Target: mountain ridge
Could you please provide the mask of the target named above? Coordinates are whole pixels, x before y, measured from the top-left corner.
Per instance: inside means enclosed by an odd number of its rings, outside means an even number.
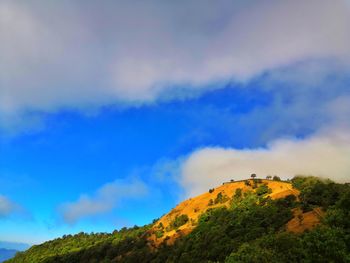
[[[12,259],[6,262],[46,263],[55,262],[160,262],[288,262],[325,262],[350,262],[350,224],[348,220],[350,213],[350,184],[336,184],[336,183],[314,177],[302,177],[298,176],[287,182],[259,179],[249,179],[238,182],[226,183],[203,194],[184,201],[159,219],[148,225],[142,227],[124,228],[109,234],[105,233],[68,235],[33,247],[25,252],[19,253]]]

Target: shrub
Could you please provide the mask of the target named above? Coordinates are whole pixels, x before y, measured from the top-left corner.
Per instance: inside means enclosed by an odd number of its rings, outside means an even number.
[[[164,233],[164,231],[162,230],[156,230],[155,233],[156,237],[159,238],[163,237]]]
[[[230,199],[225,195],[224,195],[220,192],[219,194],[218,192],[216,199],[214,201],[215,204],[222,203],[224,203]]]
[[[235,190],[234,199],[241,199],[242,197],[242,190],[243,189],[239,188]]]
[[[263,184],[264,185],[260,185],[256,190],[256,194],[259,196],[262,196],[266,194],[271,193],[272,191],[267,185]]]
[[[179,216],[176,216],[174,220],[170,223],[172,229],[176,229],[181,226],[187,223],[189,220],[188,216],[185,214],[183,214]]]

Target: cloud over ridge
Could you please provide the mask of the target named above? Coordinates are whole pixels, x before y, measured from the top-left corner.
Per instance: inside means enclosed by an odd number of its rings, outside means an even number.
[[[202,193],[214,185],[218,185],[231,179],[246,179],[253,173],[263,178],[268,175],[278,175],[285,179],[290,178],[296,175],[313,175],[331,179],[338,182],[349,182],[350,174],[350,164],[349,160],[350,152],[350,144],[349,129],[331,129],[333,130],[321,131],[309,138],[301,139],[278,139],[271,142],[264,148],[241,149],[212,147],[208,147],[198,150],[191,154],[183,164],[181,181],[189,196],[193,196]]]

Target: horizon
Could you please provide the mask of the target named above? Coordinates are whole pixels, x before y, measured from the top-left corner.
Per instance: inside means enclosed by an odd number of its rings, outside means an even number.
[[[251,1],[190,1],[183,3],[154,0],[135,4],[130,2],[65,1],[55,2],[5,0],[0,2],[0,73],[0,241],[20,243],[37,244],[65,235],[83,232],[112,232],[116,229],[146,224],[166,213],[181,201],[200,194],[229,180],[242,180],[254,173],[261,177],[277,175],[285,180],[296,175],[311,175],[341,183],[350,181],[350,2],[346,0],[327,1],[321,0]]]

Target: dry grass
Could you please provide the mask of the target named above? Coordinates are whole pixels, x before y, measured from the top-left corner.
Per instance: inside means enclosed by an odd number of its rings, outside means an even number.
[[[167,214],[160,218],[153,229],[150,231],[151,235],[149,239],[154,246],[156,246],[165,241],[169,244],[172,244],[179,236],[189,234],[195,226],[200,215],[208,209],[223,206],[229,206],[231,198],[235,193],[236,189],[240,188],[243,192],[252,191],[253,187],[245,185],[244,181],[239,181],[237,182],[227,183],[218,187],[211,193],[207,192],[198,196],[189,199],[179,204]],[[262,180],[262,183],[267,184],[269,188],[271,188],[272,192],[269,196],[273,199],[282,198],[291,194],[297,196],[299,195],[299,191],[293,188],[291,184],[287,182],[274,181],[268,180]],[[165,230],[177,216],[183,215],[181,214],[186,214],[190,220],[187,223],[179,227],[177,231],[173,230],[166,232]],[[228,197],[226,202],[209,206],[210,199],[214,201],[219,193]],[[164,236],[160,238],[156,238],[154,232],[161,223],[164,227]],[[253,184],[251,179],[250,182]]]
[[[316,208],[311,211],[304,213],[299,209],[296,209],[292,212],[294,212],[294,218],[290,220],[287,224],[287,231],[295,233],[301,233],[307,230],[310,230],[320,223],[320,221],[324,215],[324,213],[320,208]]]

